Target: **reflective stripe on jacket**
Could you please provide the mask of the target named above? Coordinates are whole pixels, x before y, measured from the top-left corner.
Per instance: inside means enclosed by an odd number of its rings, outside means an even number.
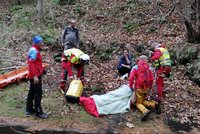
[[[69,61],[74,64],[79,64],[79,59],[82,54],[84,54],[80,49],[72,48],[73,49],[69,49],[64,51],[64,55],[67,59]]]
[[[171,62],[169,52],[167,51],[168,50],[162,47],[158,48],[156,48],[160,50],[161,54],[162,54],[158,60],[155,60],[154,65],[156,67],[160,67],[158,66],[164,65],[171,66]]]

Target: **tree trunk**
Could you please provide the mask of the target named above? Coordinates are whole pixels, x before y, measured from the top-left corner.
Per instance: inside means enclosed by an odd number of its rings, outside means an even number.
[[[43,8],[43,0],[38,0],[38,21],[41,29],[42,28],[43,30],[44,26],[44,21]]]
[[[188,19],[184,18],[184,22],[187,29],[187,36],[188,42],[192,43],[196,43],[200,42],[200,2],[199,0],[195,0],[192,4],[191,6],[193,11],[194,17],[195,15],[194,19],[192,19],[189,21]],[[191,13],[190,9],[188,12],[189,13]],[[192,14],[190,14],[191,16],[189,17],[192,17]]]
[[[186,18],[184,21],[187,31],[187,36],[188,42],[193,43],[197,42],[196,41],[196,33],[192,26],[191,22],[189,22]]]

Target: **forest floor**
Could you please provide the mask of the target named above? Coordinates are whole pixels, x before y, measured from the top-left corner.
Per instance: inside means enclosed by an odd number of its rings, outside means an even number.
[[[1,116],[0,117],[0,131],[4,130],[24,132],[50,132],[55,133],[62,132],[85,133],[144,133],[149,134],[160,133],[164,134],[175,133],[188,133],[195,134],[199,132],[199,118],[198,114],[199,106],[199,88],[186,77],[180,79],[182,74],[181,69],[173,68],[174,76],[173,80],[166,80],[165,100],[162,106],[162,114],[158,115],[153,112],[145,123],[140,121],[141,115],[137,109],[134,106],[131,111],[123,114],[109,115],[96,118],[88,114],[83,107],[76,104],[71,104],[66,102],[65,98],[60,91],[58,87],[58,84],[60,76],[60,64],[56,64],[49,67],[47,73],[44,77],[43,89],[44,91],[42,104],[45,112],[46,112],[51,116],[46,120],[39,119],[34,116],[28,117],[24,116],[24,110],[29,83],[28,81],[23,81],[19,83],[19,85],[14,84],[5,88],[1,91],[0,100],[1,109],[0,112]],[[117,73],[113,68],[114,67],[112,63],[117,61],[112,60],[102,63],[102,61],[92,60],[91,65],[86,67],[86,78],[89,84],[85,86],[83,94],[84,95],[88,96],[96,94],[102,94],[116,89],[123,84],[127,84],[128,80],[121,80],[115,77]],[[53,67],[56,71],[56,75],[48,72],[52,72]],[[94,78],[93,73],[99,75]],[[186,85],[182,85],[182,83],[189,83]],[[109,72],[108,74],[105,70]]]
[[[2,62],[2,66],[11,65],[24,65],[27,50],[28,50],[31,36],[37,33],[36,30],[40,33],[45,32],[49,33],[50,37],[55,37],[55,41],[59,39],[58,35],[63,27],[61,27],[64,18],[68,18],[74,15],[79,18],[78,22],[82,40],[85,46],[89,45],[89,51],[91,58],[91,65],[85,66],[85,76],[87,83],[82,94],[87,97],[96,94],[103,94],[116,89],[122,85],[128,83],[128,79],[124,80],[120,80],[117,76],[117,71],[116,69],[118,57],[120,52],[125,45],[129,48],[135,59],[142,53],[135,52],[138,45],[145,46],[149,40],[157,40],[165,42],[168,47],[172,48],[177,44],[184,43],[184,29],[175,12],[168,13],[172,8],[170,4],[167,0],[161,1],[162,10],[159,11],[164,14],[160,15],[154,1],[149,6],[130,2],[113,0],[115,2],[103,1],[92,2],[88,4],[82,3],[78,5],[49,6],[49,0],[45,0],[46,4],[45,13],[47,14],[45,19],[51,22],[48,26],[52,24],[50,15],[55,14],[55,27],[47,27],[47,30],[34,29],[36,20],[34,8],[30,8],[30,5],[16,6],[8,9],[10,1],[1,4],[1,8],[0,43],[2,49],[0,52],[0,57],[13,61],[11,62]],[[21,81],[20,83],[7,86],[0,91],[0,133],[37,133],[42,134],[67,133],[110,133],[155,134],[159,133],[164,134],[184,133],[197,134],[200,132],[200,87],[190,80],[186,75],[185,66],[179,65],[173,66],[172,77],[165,79],[165,97],[162,106],[162,112],[160,116],[152,112],[147,121],[143,122],[140,119],[141,115],[137,109],[133,107],[130,112],[122,114],[108,115],[96,118],[88,114],[83,107],[76,104],[71,104],[66,102],[65,98],[61,93],[58,85],[60,80],[61,68],[60,63],[56,62],[53,55],[59,52],[58,47],[48,45],[42,53],[45,63],[48,63],[47,73],[43,78],[43,97],[42,104],[44,111],[49,114],[49,118],[46,120],[37,119],[34,115],[27,118],[24,113],[29,84],[27,80]],[[137,18],[133,21],[135,25],[123,24],[131,18]],[[158,21],[164,16],[165,21]],[[48,10],[54,9],[53,13]],[[101,57],[107,59],[102,61]],[[113,48],[116,44],[120,45]],[[78,12],[78,15],[72,11]],[[70,14],[67,13],[70,9]],[[85,13],[82,17],[80,15]],[[51,31],[55,32],[53,35]]]

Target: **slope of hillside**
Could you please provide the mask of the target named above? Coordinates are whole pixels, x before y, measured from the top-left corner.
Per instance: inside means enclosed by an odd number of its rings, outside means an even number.
[[[123,84],[127,84],[128,80],[120,81],[116,76],[117,72],[116,68],[118,56],[124,47],[129,48],[135,59],[143,53],[137,52],[138,48],[146,49],[149,41],[155,40],[164,42],[170,49],[178,44],[185,43],[184,31],[184,27],[173,6],[168,0],[157,1],[153,0],[149,3],[148,1],[116,0],[85,0],[71,5],[67,4],[58,5],[50,0],[44,0],[45,29],[38,28],[37,19],[37,12],[35,4],[27,4],[10,6],[7,2],[0,10],[1,13],[0,18],[0,54],[2,61],[0,61],[0,67],[8,67],[16,65],[25,66],[26,53],[30,45],[31,37],[36,34],[41,34],[44,38],[47,45],[42,53],[45,62],[50,65],[48,69],[47,74],[44,78],[44,94],[43,101],[44,109],[50,114],[50,118],[46,121],[39,120],[34,117],[27,118],[23,115],[26,96],[28,88],[28,82],[24,81],[17,86],[15,85],[8,86],[5,90],[1,91],[0,98],[1,110],[0,125],[15,126],[21,126],[28,131],[50,130],[65,131],[77,133],[107,133],[194,133],[198,133],[200,128],[200,115],[199,100],[200,88],[185,75],[185,66],[173,66],[173,76],[170,80],[166,78],[165,100],[163,106],[163,113],[160,115],[152,114],[147,122],[142,123],[140,120],[140,113],[134,109],[126,114],[112,115],[99,118],[95,118],[87,114],[82,107],[66,103],[65,100],[59,91],[58,85],[61,71],[60,63],[56,62],[53,57],[60,52],[59,36],[67,20],[74,17],[78,22],[77,26],[80,30],[81,40],[81,48],[90,54],[91,58],[91,65],[86,67],[85,75],[87,82],[83,95],[88,96],[95,94],[102,94],[114,90]],[[130,124],[136,127],[131,129]]]

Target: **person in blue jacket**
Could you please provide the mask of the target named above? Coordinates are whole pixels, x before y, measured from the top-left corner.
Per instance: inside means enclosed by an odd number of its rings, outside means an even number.
[[[127,78],[131,70],[132,61],[132,57],[129,53],[128,49],[124,49],[123,54],[124,55],[120,56],[119,61],[117,68],[120,75],[122,76],[126,75]]]

